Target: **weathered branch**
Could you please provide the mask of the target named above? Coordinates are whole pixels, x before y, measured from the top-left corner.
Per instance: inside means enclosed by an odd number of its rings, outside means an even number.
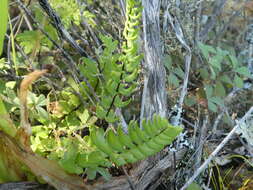
[[[239,127],[241,123],[242,123],[251,115],[253,111],[253,107],[252,106],[249,110],[237,124],[223,140],[211,154],[205,161],[197,170],[194,174],[185,184],[180,190],[185,190],[195,179],[195,178],[199,176],[199,175],[208,165],[215,157],[217,154],[225,145],[231,138]]]
[[[165,117],[167,110],[167,100],[165,84],[165,80],[166,74],[165,69],[161,61],[161,53],[162,53],[161,49],[160,28],[160,21],[159,17],[160,9],[160,0],[143,0],[142,2],[144,10],[143,11],[143,28],[144,49],[145,55],[144,68],[146,72],[144,78],[144,88],[142,98],[141,116],[141,120],[144,118],[150,119],[154,113],[158,114]]]

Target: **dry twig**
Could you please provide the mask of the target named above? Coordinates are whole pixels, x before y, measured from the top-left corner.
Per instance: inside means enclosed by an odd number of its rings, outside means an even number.
[[[194,174],[185,184],[180,190],[184,190],[194,181],[196,177],[198,177],[200,173],[204,170],[215,157],[217,154],[225,145],[231,138],[239,127],[241,123],[242,123],[251,115],[253,111],[253,107],[252,106],[249,110],[237,124],[229,133],[223,140],[209,156],[205,161],[197,170]]]

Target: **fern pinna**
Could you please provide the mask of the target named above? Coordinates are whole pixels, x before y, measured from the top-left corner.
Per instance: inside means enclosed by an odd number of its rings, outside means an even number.
[[[99,54],[97,63],[91,59],[85,58],[83,60],[84,64],[80,65],[80,70],[83,74],[89,78],[89,82],[93,85],[99,95],[101,100],[96,107],[96,113],[99,118],[104,119],[108,122],[114,122],[118,120],[117,116],[115,114],[114,108],[120,108],[125,106],[129,104],[131,100],[130,98],[131,94],[135,91],[137,85],[136,81],[140,68],[139,68],[142,57],[138,52],[138,46],[137,39],[139,35],[139,31],[138,27],[140,23],[139,21],[141,16],[141,8],[140,3],[138,3],[134,0],[128,0],[126,8],[126,16],[125,27],[123,34],[125,40],[120,46],[120,51],[115,51],[118,47],[118,41],[112,39],[111,37],[107,36],[100,35],[100,38],[103,43],[103,51]]]
[[[153,121],[144,120],[142,124],[143,128],[141,130],[135,121],[131,121],[128,127],[129,132],[126,135],[123,131],[121,127],[117,128],[116,134],[113,129],[109,129],[106,134],[101,128],[92,127],[90,133],[90,137],[93,144],[101,151],[107,155],[110,160],[114,163],[119,166],[129,163],[133,163],[140,160],[144,159],[149,156],[153,155],[161,150],[167,145],[171,143],[182,130],[182,128],[173,126],[169,124],[167,120],[156,115],[153,117]]]

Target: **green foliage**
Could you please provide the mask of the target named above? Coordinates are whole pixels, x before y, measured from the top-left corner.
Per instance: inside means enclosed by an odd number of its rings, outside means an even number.
[[[196,183],[194,181],[192,184],[191,183],[187,189],[188,190],[202,190],[202,188],[200,187],[201,186]]]
[[[167,78],[168,83],[171,88],[178,88],[180,84],[180,83],[184,78],[184,72],[181,67],[181,63],[182,61],[176,56],[172,56],[166,55],[168,56],[165,56],[163,61],[166,68],[169,72],[169,74]],[[173,64],[174,63],[176,64]]]
[[[93,144],[100,150],[108,156],[111,161],[119,166],[123,165],[127,163],[133,163],[137,161],[141,160],[160,151],[163,147],[171,143],[175,138],[182,130],[180,127],[174,127],[170,125],[167,120],[162,118],[158,116],[154,116],[152,122],[144,120],[142,124],[143,126],[143,131],[139,128],[136,122],[132,121],[129,123],[128,134],[124,133],[121,127],[117,128],[116,134],[113,129],[109,129],[104,136],[104,131],[100,128],[92,127],[90,137]]]
[[[110,129],[105,133],[102,129],[97,127],[93,124],[90,125],[90,136],[80,137],[77,133],[72,133],[68,136],[59,138],[57,143],[57,138],[51,138],[49,134],[52,127],[48,126],[34,126],[33,129],[34,137],[32,137],[32,148],[38,151],[44,148],[44,152],[51,152],[47,156],[48,158],[58,160],[60,164],[67,172],[71,173],[80,174],[84,172],[88,175],[89,179],[93,179],[96,175],[94,175],[98,172],[107,179],[109,179],[110,175],[104,167],[108,168],[115,164],[119,166],[129,163],[134,163],[158,152],[165,146],[171,143],[174,139],[182,130],[180,127],[174,127],[169,125],[168,121],[157,116],[154,116],[153,121],[143,121],[143,131],[139,128],[136,122],[131,121],[129,125],[129,134],[125,134],[119,126],[116,133],[111,129]],[[69,137],[75,134],[75,137]],[[63,130],[68,132],[68,129]],[[85,171],[82,170],[86,167]]]
[[[16,132],[16,130],[15,126],[13,126],[8,115],[8,113],[5,107],[4,103],[1,98],[0,96],[0,131],[4,131],[7,134],[11,136],[15,136]]]
[[[202,78],[205,92],[206,98],[208,102],[208,107],[212,112],[217,112],[217,106],[225,104],[223,99],[228,93],[231,88],[234,87],[243,88],[243,79],[246,78],[251,77],[248,68],[244,66],[238,61],[236,57],[229,52],[225,50],[220,49],[219,47],[215,48],[211,46],[199,43],[199,47],[204,58],[204,59],[208,64],[199,69],[201,78]]]
[[[4,37],[5,39],[5,34],[7,29],[8,17],[8,0],[3,0],[1,1],[0,12],[0,21],[1,25],[0,30],[0,56],[2,53],[3,47]]]
[[[120,126],[113,130],[112,125],[117,125],[118,118],[115,114],[115,109],[127,106],[131,101],[131,96],[136,90],[137,84],[137,80],[140,70],[140,63],[143,56],[138,51],[138,43],[141,14],[142,10],[140,2],[133,0],[127,0],[125,25],[123,33],[124,41],[120,42],[107,35],[99,35],[102,44],[101,48],[96,50],[97,57],[96,61],[86,57],[80,58],[81,62],[78,66],[80,71],[88,80],[100,100],[94,106],[87,96],[87,91],[91,97],[90,90],[85,82],[77,84],[69,77],[67,83],[71,86],[65,87],[60,91],[53,91],[46,95],[42,94],[31,92],[28,93],[27,101],[29,113],[29,120],[32,127],[31,148],[34,152],[51,160],[57,161],[62,168],[67,172],[73,174],[86,174],[89,179],[95,179],[98,173],[106,179],[112,177],[107,168],[114,167],[118,167],[128,163],[134,163],[158,152],[167,145],[171,143],[182,130],[180,127],[174,127],[170,125],[166,119],[155,116],[152,121],[148,121],[144,120],[142,124],[143,129],[140,129],[136,121],[130,121],[128,129],[129,133],[125,134]],[[19,126],[20,106],[20,102],[17,93],[17,85],[16,81],[8,81],[0,80],[0,116],[10,113],[15,126],[9,125],[7,117],[1,117],[0,127],[4,132],[14,136],[16,132],[16,127]],[[16,40],[24,50],[24,52],[30,56],[36,61],[36,53],[40,53],[53,51],[53,45],[40,30],[35,30],[29,31],[25,30],[17,35]],[[80,9],[76,1],[72,0],[58,1],[50,1],[52,5],[63,21],[66,28],[70,27],[71,22],[80,25]],[[37,3],[32,3],[31,7],[35,15],[36,19],[53,40],[57,41],[58,39],[56,31],[44,15]],[[44,81],[39,81],[35,87],[37,93],[42,87],[46,92],[52,89],[46,85]],[[94,15],[87,11],[84,11],[83,16],[88,19],[90,25],[95,26]],[[0,65],[3,73],[7,72],[10,68],[1,58]],[[97,125],[104,122],[109,123],[109,127],[106,131]],[[73,90],[81,94],[86,106],[81,102],[80,97],[73,93]],[[22,71],[21,64],[18,64],[18,70]],[[17,61],[24,64],[17,55]],[[2,98],[6,106],[5,110],[3,106]]]
[[[206,101],[209,110],[213,112],[217,112],[218,106],[224,105],[224,99],[232,89],[234,87],[243,88],[243,80],[247,78],[251,78],[250,72],[247,67],[242,65],[242,64],[232,52],[224,50],[218,47],[216,48],[199,42],[198,46],[202,56],[205,64],[197,65],[196,71],[194,71],[196,76],[199,75],[199,77],[194,79],[199,81],[198,90],[194,95],[190,94],[185,100],[186,106],[192,106],[200,101]],[[169,88],[171,89],[178,88],[182,82],[184,78],[184,72],[182,69],[183,61],[177,56],[172,54],[165,57],[163,61],[166,68],[169,72],[168,79]]]
[[[112,37],[100,35],[100,38],[103,43],[103,51],[101,52],[98,51],[98,55],[99,59],[97,63],[87,58],[83,58],[84,64],[80,65],[80,70],[82,74],[88,77],[90,84],[92,84],[100,98],[101,98],[101,102],[96,106],[96,112],[98,117],[105,120],[110,123],[114,122],[118,120],[118,118],[115,114],[114,108],[121,108],[126,106],[130,103],[131,99],[130,97],[135,90],[137,85],[136,81],[139,71],[139,67],[142,56],[138,52],[138,46],[137,39],[138,41],[139,30],[138,26],[141,15],[141,8],[140,3],[133,0],[128,0],[126,10],[127,10],[125,26],[123,33],[125,40],[121,46],[121,52],[117,52],[118,45],[118,41],[112,39]],[[87,86],[84,87],[88,90]]]
[[[119,126],[116,133],[111,128],[106,132],[96,126],[95,127],[96,117],[90,116],[89,112],[80,105],[80,101],[76,96],[69,92],[68,89],[62,91],[59,95],[60,100],[56,103],[54,108],[48,108],[51,113],[47,112],[44,107],[48,104],[47,100],[43,95],[37,96],[33,93],[29,93],[28,104],[29,105],[32,124],[31,148],[37,153],[50,159],[57,160],[62,167],[69,173],[79,174],[86,173],[89,179],[93,179],[98,172],[107,179],[111,178],[107,168],[115,164],[118,166],[128,163],[132,163],[145,158],[158,152],[165,146],[171,143],[177,135],[181,132],[182,128],[170,126],[166,119],[154,116],[153,121],[142,121],[143,130],[140,129],[135,121],[129,122],[129,134],[125,134]],[[77,132],[85,128],[89,129],[91,135],[83,137]],[[9,92],[15,87],[15,83],[8,83],[5,87],[4,95],[7,88]],[[10,97],[4,98],[14,105],[14,101],[10,101]],[[35,125],[38,121],[42,125]],[[16,95],[11,97],[16,99]]]
[[[61,18],[65,27],[68,28],[70,27],[71,23],[72,22],[76,24],[76,25],[80,25],[80,21],[81,15],[80,11],[79,6],[76,0],[49,0],[50,4],[54,8]]]
[[[24,49],[25,54],[34,53],[39,52],[42,47],[46,47],[50,48],[52,47],[52,43],[38,30],[34,30],[32,31],[24,31],[24,32],[17,35],[16,39]]]

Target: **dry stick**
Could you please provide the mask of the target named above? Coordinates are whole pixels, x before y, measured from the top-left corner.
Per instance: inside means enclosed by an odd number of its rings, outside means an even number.
[[[248,89],[252,88],[252,84],[250,83],[245,83],[243,88],[234,88],[225,98],[225,106],[228,106],[237,95],[244,90],[250,90]],[[213,125],[212,134],[215,134],[217,130],[218,125],[224,114],[225,112],[226,114],[227,109],[225,107],[221,106],[220,107],[221,111],[218,116],[217,116]]]
[[[253,38],[252,40],[253,34],[253,24],[252,24],[248,26],[248,30],[249,30],[247,34],[248,39],[249,37],[248,46],[248,68],[252,75],[253,75]]]
[[[198,169],[194,174],[185,184],[180,190],[185,190],[195,179],[208,165],[214,158],[217,154],[225,145],[230,139],[234,134],[239,127],[241,123],[242,123],[252,114],[253,110],[253,105],[249,110],[237,124],[223,140],[217,147],[210,155],[205,161]]]
[[[62,23],[61,19],[51,6],[48,0],[38,0],[39,3],[41,7],[48,16],[51,21],[52,26],[53,25],[57,32],[60,38],[65,40],[81,55],[86,57],[88,56],[87,54],[82,47],[79,46],[70,34],[65,28],[63,24]]]
[[[167,8],[166,15],[172,27],[175,32],[177,38],[182,45],[187,51],[187,54],[185,58],[185,69],[184,80],[182,89],[178,104],[177,105],[177,114],[174,119],[173,118],[172,124],[177,126],[178,125],[182,122],[180,122],[182,111],[182,110],[184,99],[187,93],[187,88],[189,79],[189,75],[191,62],[192,53],[190,48],[187,44],[184,38],[183,32],[177,19],[175,17],[173,21],[173,19],[168,10]]]
[[[206,141],[206,137],[208,136],[207,132],[208,130],[209,116],[210,115],[206,114],[205,118],[201,127],[200,133],[198,146],[198,150],[196,151],[195,162],[194,166],[193,166],[194,168],[194,172],[201,164],[201,160],[203,151],[203,147]]]
[[[130,188],[131,190],[135,190],[135,186],[132,181],[129,175],[128,174],[127,170],[126,170],[125,166],[122,166],[123,171],[126,176],[126,178],[130,186]]]

